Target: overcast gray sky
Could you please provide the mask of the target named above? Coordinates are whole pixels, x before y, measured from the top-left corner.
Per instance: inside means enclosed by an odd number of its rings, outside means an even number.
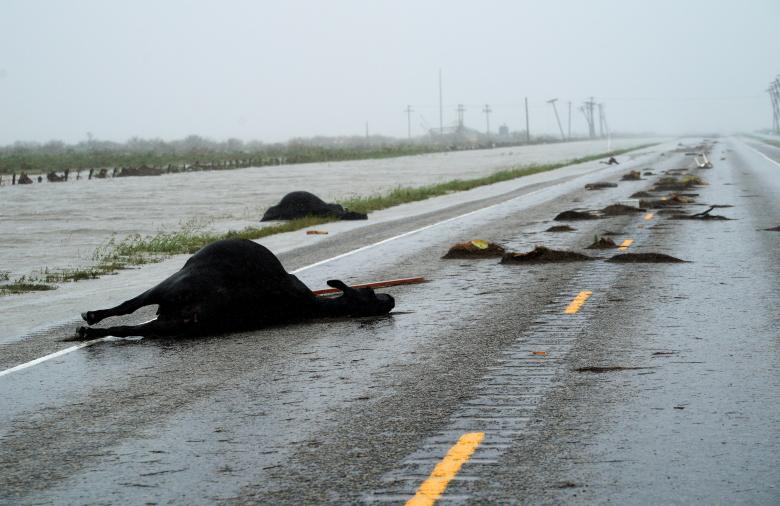
[[[606,104],[608,123],[614,131],[653,131],[661,133],[750,130],[772,125],[766,86],[780,71],[780,0],[638,1],[634,0],[456,1],[395,0],[249,1],[130,1],[0,0],[0,145],[20,140],[83,140],[90,131],[96,138],[122,141],[134,136],[173,139],[193,133],[221,140],[228,137],[280,141],[296,136],[363,134],[367,121],[371,133],[406,136],[405,106],[413,105],[413,134],[422,134],[424,125],[438,127],[438,68],[443,69],[445,125],[456,121],[455,104],[466,104],[466,125],[484,130],[483,104],[491,104],[493,129],[505,122],[512,130],[524,128],[523,97],[529,96],[532,133],[557,131],[553,111],[544,101],[557,96],[564,124],[568,100],[574,102],[573,131],[585,132],[585,122],[577,108],[589,95]]]

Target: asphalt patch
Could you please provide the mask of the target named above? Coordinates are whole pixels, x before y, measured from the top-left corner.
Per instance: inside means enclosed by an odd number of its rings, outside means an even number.
[[[661,253],[626,253],[622,254],[618,254],[607,260],[607,262],[622,263],[686,263],[687,261]]]
[[[543,246],[536,246],[535,249],[527,253],[520,253],[510,252],[505,254],[502,258],[501,263],[514,264],[562,263],[581,261],[595,260],[595,258],[579,253],[570,251],[553,250]]]

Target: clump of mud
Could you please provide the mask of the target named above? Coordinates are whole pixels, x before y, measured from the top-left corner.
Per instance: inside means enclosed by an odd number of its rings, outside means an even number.
[[[626,253],[622,254],[618,254],[607,260],[608,262],[621,263],[686,263],[686,261],[661,253]]]
[[[684,195],[675,193],[667,197],[651,200],[640,200],[640,206],[655,209],[673,206],[676,206],[694,203],[694,199]]]
[[[647,176],[651,176],[655,175],[655,173],[651,171],[647,170],[643,172],[643,175]]]
[[[546,228],[546,232],[567,232],[576,231],[576,229],[568,225],[559,225],[557,226],[552,226],[547,229]]]
[[[498,257],[503,256],[506,252],[502,246],[491,242],[477,239],[453,245],[449,250],[442,258],[445,259],[472,259]]]
[[[634,193],[628,197],[634,199],[643,198],[651,198],[654,196],[650,193],[645,191],[639,191]]]
[[[558,214],[554,219],[554,221],[563,221],[586,220],[590,220],[602,218],[599,214],[595,212],[587,210],[568,210]]]
[[[767,231],[775,231],[780,232],[780,225],[778,225],[778,226],[770,228],[764,229],[762,230]]]
[[[616,187],[619,186],[615,183],[605,182],[597,182],[595,183],[590,183],[585,185],[585,189],[590,190],[600,190],[600,189]]]
[[[678,178],[676,177],[662,177],[653,188],[652,191],[682,191],[690,189],[696,186],[706,185],[707,183],[700,177],[692,175],[684,175]]]
[[[632,181],[641,180],[641,175],[640,171],[633,170],[628,173],[624,174],[621,178],[621,180],[626,181]]]
[[[540,263],[560,263],[592,260],[596,259],[576,252],[568,251],[553,250],[542,246],[536,246],[535,249],[527,253],[520,253],[510,252],[505,254],[502,258],[501,263],[535,264]]]
[[[615,216],[630,215],[632,214],[646,212],[646,209],[620,204],[615,204],[603,208],[600,212],[607,216]]]
[[[611,249],[619,247],[612,239],[608,237],[597,237],[599,238],[594,238],[594,242],[585,249]]]

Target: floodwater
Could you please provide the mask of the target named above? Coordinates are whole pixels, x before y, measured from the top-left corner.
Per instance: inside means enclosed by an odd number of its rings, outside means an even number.
[[[85,180],[0,187],[0,272],[7,272],[11,278],[45,268],[54,269],[89,265],[96,249],[114,235],[120,239],[132,234],[149,234],[164,230],[176,230],[187,224],[217,230],[238,229],[258,224],[263,212],[291,190],[310,190],[328,201],[384,192],[398,186],[418,186],[459,178],[472,178],[486,175],[502,168],[539,163],[552,163],[603,152],[609,148],[604,140],[557,144],[432,154],[390,159],[304,164],[166,175],[154,177],[134,177]],[[613,139],[611,148],[620,149],[650,142],[655,139]]]

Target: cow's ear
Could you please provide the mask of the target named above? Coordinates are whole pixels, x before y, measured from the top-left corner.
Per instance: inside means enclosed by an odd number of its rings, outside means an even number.
[[[327,280],[327,285],[331,287],[336,288],[344,292],[345,292],[352,289],[344,283],[340,280]]]

